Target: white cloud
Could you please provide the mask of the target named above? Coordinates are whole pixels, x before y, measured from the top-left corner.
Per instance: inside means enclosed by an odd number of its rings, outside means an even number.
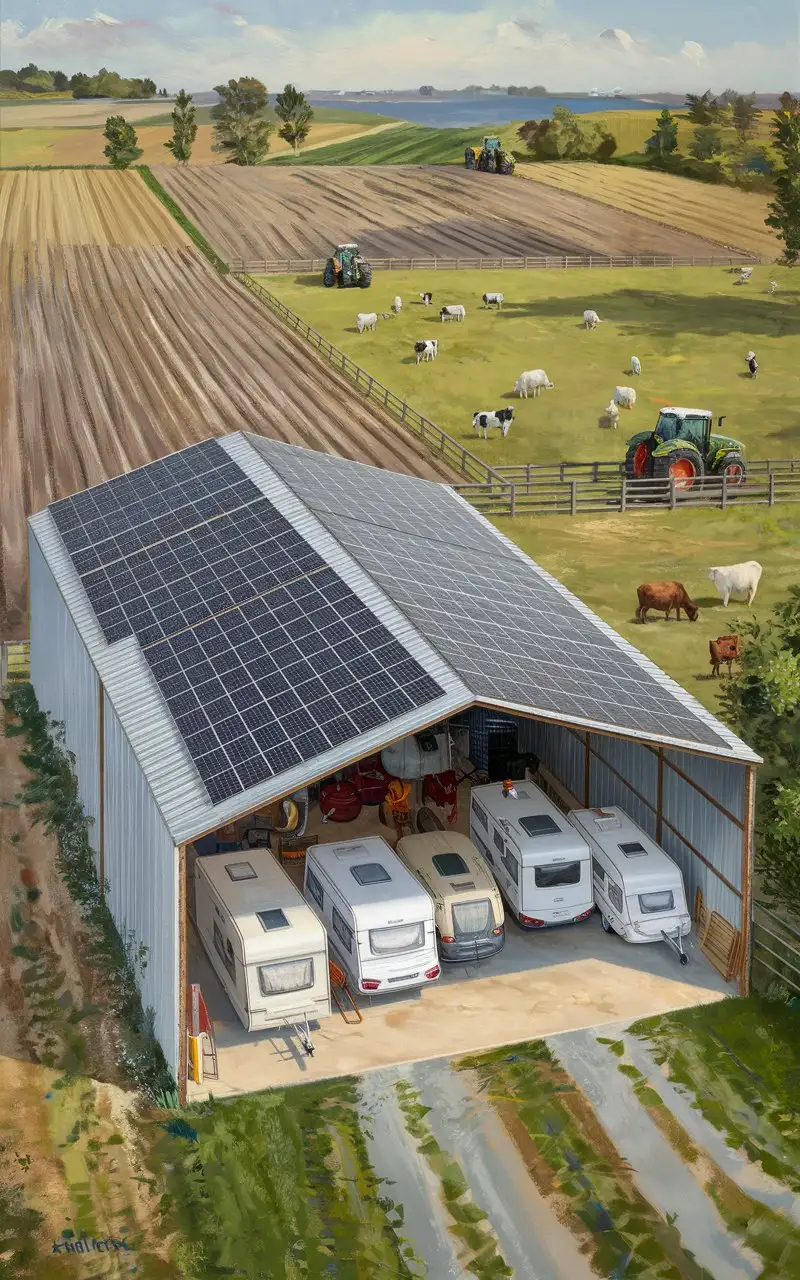
[[[305,87],[412,87],[425,82],[449,89],[471,82],[542,83],[555,90],[615,81],[629,91],[700,91],[739,83],[777,92],[796,81],[796,48],[752,43],[707,48],[678,35],[671,45],[656,44],[618,28],[577,27],[564,21],[551,0],[526,5],[522,17],[514,0],[497,0],[478,13],[407,12],[386,9],[347,25],[330,20],[302,33],[250,21],[246,14],[221,1],[179,16],[119,21],[97,11],[90,17],[47,18],[31,30],[12,20],[0,24],[4,66],[18,66],[30,61],[74,72],[106,64],[130,76],[147,74],[173,90],[183,85],[197,92],[236,75],[257,75],[270,87],[291,81]]]

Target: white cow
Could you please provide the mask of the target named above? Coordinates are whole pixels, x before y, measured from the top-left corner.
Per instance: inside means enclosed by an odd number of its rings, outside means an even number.
[[[622,408],[632,410],[636,402],[636,392],[634,388],[617,386],[614,390],[612,398],[612,402]]]
[[[631,358],[631,373],[634,375],[641,375],[641,363],[638,357],[634,355]]]
[[[464,321],[466,314],[465,308],[462,304],[445,306],[440,309],[440,318],[443,322],[446,320],[455,320],[458,322]]]
[[[769,281],[769,286],[767,292],[770,294],[775,294],[778,290],[778,282],[774,281]]]
[[[600,426],[609,426],[616,430],[618,425],[619,417],[619,406],[612,400],[603,412],[604,416],[600,420]]]
[[[583,324],[585,328],[592,329],[602,322],[597,312],[591,309],[583,311]]]
[[[392,306],[392,310],[397,314],[401,313],[402,307],[402,298],[399,296],[395,296]]]
[[[731,595],[745,596],[749,606],[755,597],[762,573],[762,567],[758,562],[750,561],[728,566],[709,568],[708,574],[722,598],[723,606],[727,607]]]
[[[378,317],[377,313],[359,313],[356,318],[356,323],[359,334],[366,330],[375,331]]]
[[[486,293],[482,296],[482,300],[486,308],[493,306],[501,309],[504,302],[504,294],[499,292],[492,293]]]
[[[533,391],[534,396],[538,396],[542,389],[551,389],[555,386],[543,369],[538,369],[521,373],[515,385],[514,392],[521,397],[528,398],[529,392]]]
[[[743,284],[750,280],[753,273],[753,267],[741,267],[739,274],[739,281]]]
[[[414,345],[416,359],[418,365],[422,360],[426,361],[435,360],[438,353],[438,338],[431,340],[417,340]]]

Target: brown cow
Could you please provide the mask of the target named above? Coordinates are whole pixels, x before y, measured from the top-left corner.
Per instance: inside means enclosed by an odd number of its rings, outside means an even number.
[[[739,642],[739,636],[734,634],[719,637],[715,640],[709,641],[711,673],[712,677],[719,677],[721,664],[726,662],[730,678],[732,675],[732,663],[740,659]]]
[[[643,623],[647,623],[647,613],[650,608],[665,613],[668,621],[672,610],[676,609],[676,620],[680,621],[680,610],[684,609],[690,621],[695,622],[699,612],[698,607],[689,597],[682,583],[659,581],[640,585],[637,590],[639,604],[636,613],[637,619]]]

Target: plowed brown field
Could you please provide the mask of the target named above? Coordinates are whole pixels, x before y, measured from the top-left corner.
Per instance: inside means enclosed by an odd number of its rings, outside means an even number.
[[[261,167],[236,169],[228,166],[199,170],[158,167],[153,172],[224,259],[282,259],[326,256],[335,244],[353,239],[369,257],[533,256],[539,254],[674,254],[678,256],[708,256],[721,251],[718,244],[550,187],[442,166]]]
[[[396,470],[438,479],[452,479],[415,437],[370,405],[237,282],[218,277],[192,247],[139,248],[150,218],[152,242],[187,243],[136,174],[34,174],[25,212],[7,195],[0,227],[0,352],[0,472],[3,496],[0,547],[0,638],[22,638],[27,634],[26,607],[27,560],[25,517],[52,501],[209,436],[243,429]],[[94,224],[100,245],[87,243]]]

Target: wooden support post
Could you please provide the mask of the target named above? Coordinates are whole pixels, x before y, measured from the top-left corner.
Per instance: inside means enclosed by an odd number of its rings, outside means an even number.
[[[585,757],[584,780],[584,807],[589,809],[591,801],[591,734],[586,731],[585,738]]]
[[[661,843],[662,836],[663,816],[663,791],[664,759],[663,748],[659,747],[657,759],[657,789],[656,820],[655,837],[656,843]]]
[[[104,848],[105,818],[105,769],[104,732],[105,726],[104,703],[104,687],[102,681],[98,680],[98,749],[99,771],[99,803],[98,826],[98,875],[101,892],[105,897],[105,871]]]
[[[741,968],[739,978],[739,989],[742,996],[750,994],[751,958],[752,877],[756,783],[757,771],[756,766],[750,765],[746,769],[745,785],[741,882],[742,898],[741,921]]]
[[[188,922],[186,872],[186,847],[184,843],[177,848],[178,892],[178,945],[179,949],[178,966],[178,1097],[180,1106],[185,1106],[187,1094],[188,1056],[187,1004]]]

